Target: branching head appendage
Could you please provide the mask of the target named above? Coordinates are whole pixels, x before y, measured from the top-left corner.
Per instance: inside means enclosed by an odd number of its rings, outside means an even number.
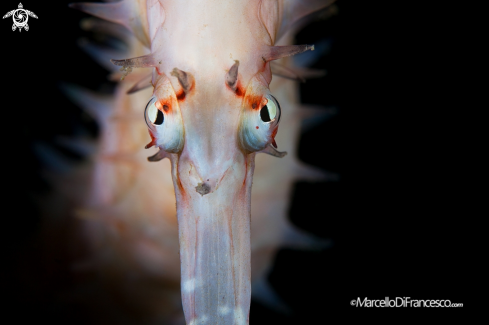
[[[174,68],[171,73],[171,75],[177,78],[179,83],[183,90],[186,94],[190,92],[192,89],[194,85],[194,79],[192,75],[191,74],[177,68]]]
[[[231,67],[226,75],[226,83],[228,87],[235,91],[237,86],[238,76],[239,60],[235,60],[235,62]]]

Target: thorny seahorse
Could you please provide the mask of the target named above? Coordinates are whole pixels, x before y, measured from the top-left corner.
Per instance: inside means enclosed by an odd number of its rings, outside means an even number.
[[[124,0],[110,3],[76,3],[71,6],[113,23],[119,24],[133,33],[129,36],[118,26],[96,19],[87,20],[84,27],[124,39],[129,45],[126,52],[100,52],[87,43],[84,47],[106,66],[110,60],[121,69],[112,73],[112,78],[121,79],[114,98],[108,99],[74,86],[66,87],[67,94],[94,117],[101,126],[102,134],[90,166],[78,172],[78,178],[88,180],[84,193],[77,193],[75,215],[83,220],[82,231],[91,248],[92,259],[78,264],[78,268],[95,267],[108,279],[118,277],[129,278],[126,289],[136,301],[140,296],[142,309],[151,317],[170,323],[183,323],[182,307],[186,324],[249,324],[250,295],[280,305],[265,280],[273,255],[280,245],[311,245],[319,241],[288,224],[286,217],[291,184],[301,178],[323,179],[329,175],[303,164],[294,157],[299,130],[297,80],[316,75],[314,71],[292,67],[289,57],[313,49],[314,45],[291,45],[294,31],[306,21],[307,16],[329,5],[334,1],[264,0],[238,1],[206,0]],[[129,283],[138,277],[159,279],[158,287],[152,281]],[[158,150],[148,157],[145,149],[154,147]],[[286,78],[272,81],[272,73]],[[277,151],[277,143],[285,152]]]

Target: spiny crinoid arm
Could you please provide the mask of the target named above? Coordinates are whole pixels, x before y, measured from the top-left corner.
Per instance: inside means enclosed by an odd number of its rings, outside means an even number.
[[[3,16],[3,19],[9,17],[13,15],[11,14],[13,14],[15,10],[13,10],[9,12]]]
[[[39,17],[36,15],[31,11],[25,10],[28,15],[32,17],[37,19]]]

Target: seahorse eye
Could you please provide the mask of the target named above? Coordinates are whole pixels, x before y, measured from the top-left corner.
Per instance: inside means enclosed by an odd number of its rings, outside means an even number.
[[[152,128],[152,125],[159,125],[163,124],[164,120],[164,115],[156,106],[156,98],[154,97],[152,98],[151,98],[146,107],[145,112],[145,119],[146,123],[149,128]]]
[[[157,113],[156,118],[153,123],[153,124],[157,125],[161,125],[163,122],[164,121],[164,117],[163,113],[159,110],[157,110]]]
[[[260,116],[263,122],[270,122],[271,120],[268,106],[266,105],[264,106],[263,106],[260,112]]]
[[[274,138],[277,132],[281,113],[280,106],[277,100],[270,94],[268,89],[260,89],[264,93],[261,98],[260,110],[254,109],[253,105],[243,106],[242,114],[240,119],[240,123],[238,131],[242,148],[249,152],[254,152],[262,150],[271,145],[277,147]]]
[[[268,103],[261,108],[260,113],[261,120],[266,123],[269,123],[274,121],[275,119],[280,117],[280,106],[277,100],[271,95],[267,95]]]

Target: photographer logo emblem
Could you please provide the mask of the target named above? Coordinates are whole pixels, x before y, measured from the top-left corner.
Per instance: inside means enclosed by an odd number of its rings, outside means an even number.
[[[12,16],[13,20],[12,31],[19,30],[19,32],[24,28],[27,32],[29,29],[29,27],[27,23],[28,21],[28,17],[30,16],[37,19],[38,17],[32,12],[28,10],[23,9],[23,7],[22,3],[19,3],[18,8],[9,12],[3,16],[3,19]]]

